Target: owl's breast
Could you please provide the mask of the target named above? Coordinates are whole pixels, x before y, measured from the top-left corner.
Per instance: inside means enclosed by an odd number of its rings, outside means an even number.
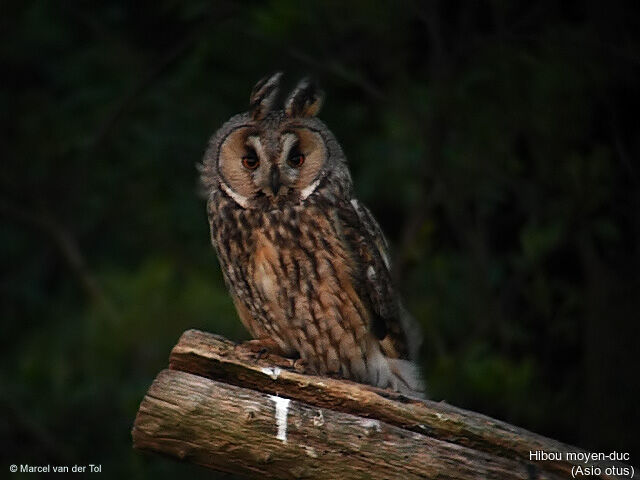
[[[252,233],[245,274],[250,293],[247,304],[263,330],[276,340],[283,350],[296,352],[320,373],[340,372],[349,376],[365,375],[364,355],[367,349],[369,311],[354,288],[352,260],[342,241],[339,231],[334,228],[331,215],[309,209],[268,215]]]
[[[261,299],[267,302],[271,305],[275,303],[280,304],[282,299],[278,298],[283,294],[283,290],[280,285],[283,280],[282,276],[286,272],[280,269],[279,263],[282,258],[283,252],[278,250],[272,241],[268,239],[264,232],[259,230],[254,233],[254,241],[255,249],[250,257],[250,267],[253,283]]]

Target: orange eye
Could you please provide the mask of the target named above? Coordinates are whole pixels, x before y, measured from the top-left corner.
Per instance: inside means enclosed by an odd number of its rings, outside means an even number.
[[[242,163],[244,167],[250,170],[255,170],[259,165],[259,160],[255,154],[249,154],[242,157]]]
[[[288,163],[293,167],[298,168],[302,166],[305,160],[305,156],[301,153],[297,152],[289,156]]]

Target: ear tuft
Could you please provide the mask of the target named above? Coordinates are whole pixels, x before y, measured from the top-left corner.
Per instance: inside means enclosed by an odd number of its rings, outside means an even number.
[[[250,97],[250,105],[249,110],[253,119],[258,120],[264,118],[271,109],[279,91],[280,80],[282,76],[282,72],[278,72],[270,76],[265,77],[256,83],[252,90]]]
[[[285,101],[285,112],[288,117],[313,117],[319,112],[323,98],[322,92],[318,90],[316,83],[308,78],[303,78]]]

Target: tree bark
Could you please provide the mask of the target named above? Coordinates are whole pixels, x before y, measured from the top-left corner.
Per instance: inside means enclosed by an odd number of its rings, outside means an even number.
[[[447,404],[409,398],[400,394],[339,379],[303,374],[303,366],[293,360],[268,354],[262,356],[217,336],[189,329],[170,353],[170,369],[159,374],[141,404],[132,433],[135,448],[166,454],[214,469],[261,478],[356,479],[405,479],[441,478],[542,479],[572,478],[571,467],[585,463],[567,461],[564,454],[581,450],[473,412],[466,411]],[[559,461],[537,461],[530,458],[530,451],[559,452],[563,459]],[[621,464],[609,463],[599,465],[603,472],[595,478],[623,478],[605,474],[606,467]]]

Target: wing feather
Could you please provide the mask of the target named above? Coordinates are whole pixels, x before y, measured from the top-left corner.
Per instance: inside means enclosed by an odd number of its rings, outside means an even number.
[[[379,339],[386,354],[392,357],[409,358],[411,348],[409,347],[405,320],[402,316],[406,315],[392,281],[390,256],[388,243],[379,225],[369,210],[362,204],[354,199],[339,212],[342,230],[355,262],[355,279],[359,295],[370,306],[371,316],[370,331]]]

